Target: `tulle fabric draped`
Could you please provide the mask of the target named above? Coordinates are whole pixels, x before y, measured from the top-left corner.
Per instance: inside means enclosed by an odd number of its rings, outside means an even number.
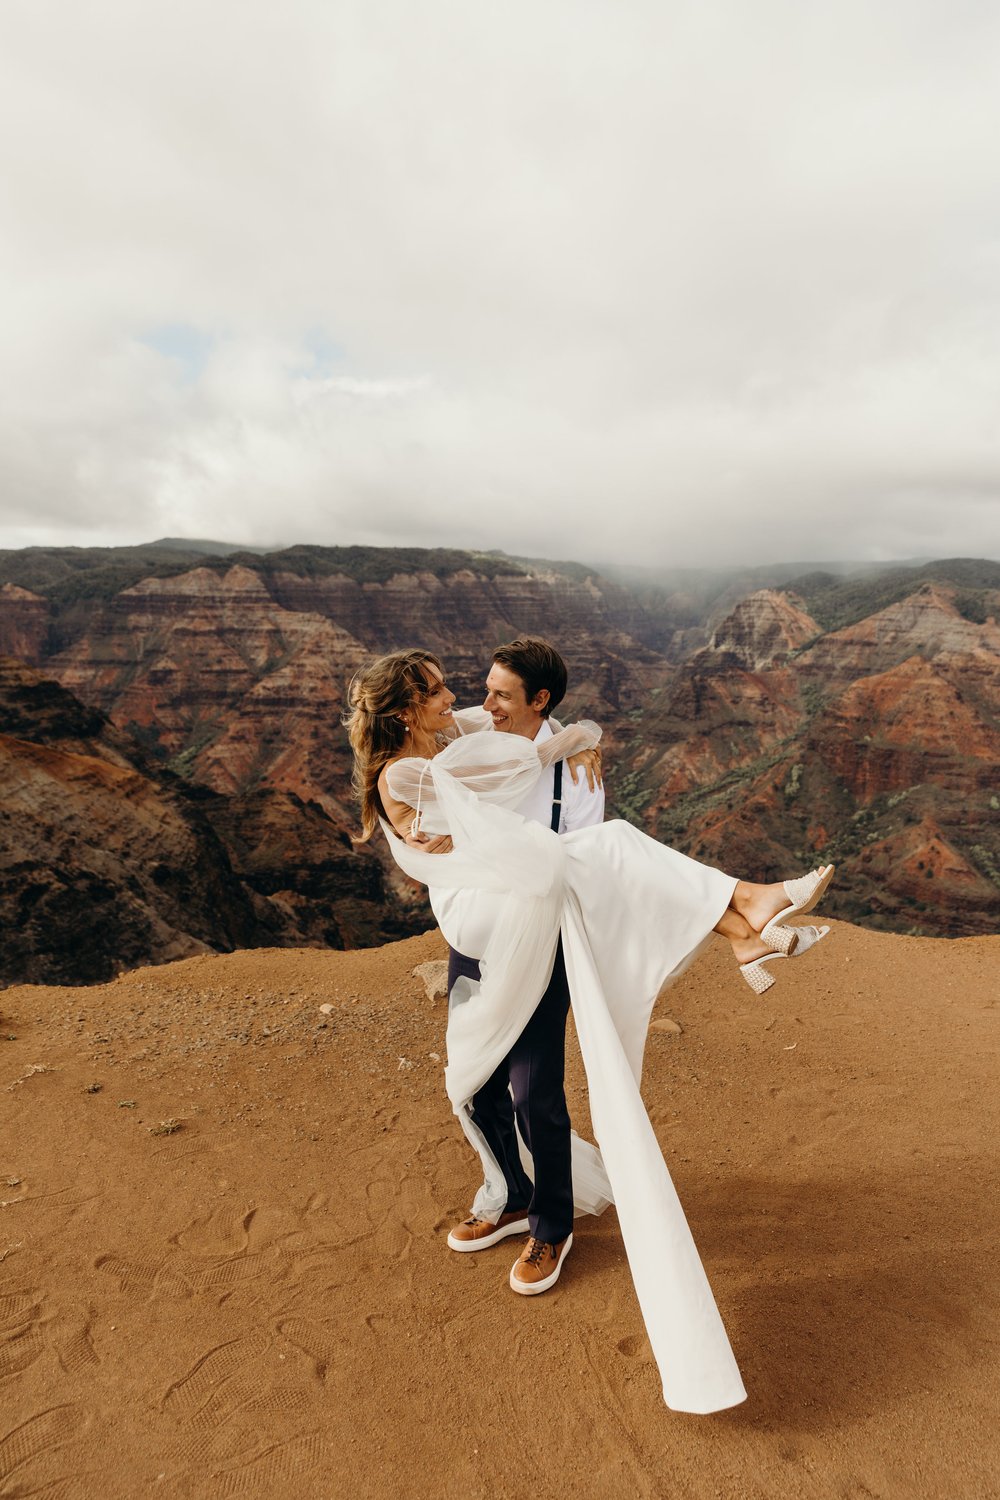
[[[513,810],[526,799],[538,778],[541,769],[579,751],[596,747],[603,733],[597,724],[584,720],[565,727],[552,723],[553,735],[537,746],[519,736],[473,733],[491,725],[490,717],[479,710],[462,710],[454,715],[463,748],[454,739],[446,752],[452,756],[447,764],[460,769],[460,784],[480,802]],[[440,761],[440,755],[433,762],[416,757],[397,761],[389,770],[390,788],[396,798],[416,810],[420,830],[431,835],[450,831],[447,812],[440,788],[429,770]],[[529,754],[520,753],[517,741],[527,747]],[[452,817],[457,812],[452,802]]]
[[[403,760],[389,768],[390,789],[396,798],[422,810],[424,831],[450,833],[455,849],[444,856],[422,853],[386,830],[395,859],[408,874],[432,887],[480,891],[490,904],[491,922],[483,951],[472,951],[462,929],[444,933],[455,948],[481,960],[481,982],[457,987],[448,1020],[446,1088],[463,1128],[482,1158],[485,1178],[474,1208],[494,1220],[504,1208],[503,1176],[471,1121],[471,1100],[520,1035],[545,989],[561,932],[599,1153],[587,1141],[573,1139],[574,1194],[578,1211],[598,1212],[614,1200],[634,1281],[669,1407],[702,1414],[738,1404],[746,1395],[716,1304],[640,1095],[642,1058],[651,1007],[662,982],[690,962],[727,906],[736,881],[663,846],[618,821],[560,836],[510,810],[526,795],[543,769],[539,746],[515,735],[474,734],[455,740],[431,761]],[[570,753],[593,733],[593,726],[571,726],[546,743],[546,760]]]

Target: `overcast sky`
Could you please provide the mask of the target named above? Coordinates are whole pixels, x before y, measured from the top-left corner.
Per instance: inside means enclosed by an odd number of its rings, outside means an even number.
[[[753,0],[504,0],[268,0],[5,0],[0,11],[0,546],[63,543],[105,545],[178,534],[260,544],[296,542],[451,545],[650,564],[1000,554],[1000,8],[986,0]]]

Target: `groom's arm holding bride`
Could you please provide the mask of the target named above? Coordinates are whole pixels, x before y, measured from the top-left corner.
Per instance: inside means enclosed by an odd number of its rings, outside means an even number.
[[[570,780],[563,783],[562,796],[565,811],[561,831],[566,832],[603,822],[604,813],[603,771],[600,746],[567,755],[563,763],[570,773]],[[453,846],[450,836],[423,834],[412,809],[405,804],[393,802],[387,810],[390,820],[402,835],[405,843],[426,853],[449,853]],[[557,731],[561,726],[553,720],[553,726]]]

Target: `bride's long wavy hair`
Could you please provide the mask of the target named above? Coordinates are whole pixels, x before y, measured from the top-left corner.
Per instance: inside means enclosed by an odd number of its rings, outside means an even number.
[[[378,791],[378,779],[385,765],[399,754],[406,740],[407,732],[398,715],[429,697],[425,665],[431,665],[441,671],[441,661],[432,653],[418,648],[383,656],[355,676],[349,690],[350,714],[345,720],[354,757],[352,787],[361,807],[362,833],[353,840],[360,843],[369,840],[378,825],[379,815],[384,813]]]

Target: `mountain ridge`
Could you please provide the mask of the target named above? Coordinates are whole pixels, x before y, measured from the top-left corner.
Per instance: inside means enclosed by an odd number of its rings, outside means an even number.
[[[562,714],[596,717],[605,727],[609,809],[700,858],[762,878],[780,878],[827,855],[845,865],[830,908],[838,916],[907,931],[977,933],[995,927],[1000,858],[991,790],[1000,726],[1000,565],[956,559],[912,574],[853,579],[751,591],[718,618],[718,595],[692,626],[657,616],[628,590],[585,569],[444,550],[292,548],[266,557],[237,552],[164,563],[154,543],[153,564],[135,578],[140,559],[101,556],[93,593],[66,592],[66,558],[31,563],[48,594],[24,586],[25,563],[0,568],[0,648],[76,696],[82,712],[98,712],[157,772],[171,773],[201,805],[242,890],[281,942],[371,942],[430,922],[424,898],[396,870],[380,842],[351,851],[356,820],[343,719],[348,681],[361,663],[379,653],[417,643],[439,652],[462,702],[480,702],[484,668],[497,642],[524,631],[552,637],[569,661],[571,688]],[[881,607],[833,630],[820,620],[850,616],[867,599]]]

